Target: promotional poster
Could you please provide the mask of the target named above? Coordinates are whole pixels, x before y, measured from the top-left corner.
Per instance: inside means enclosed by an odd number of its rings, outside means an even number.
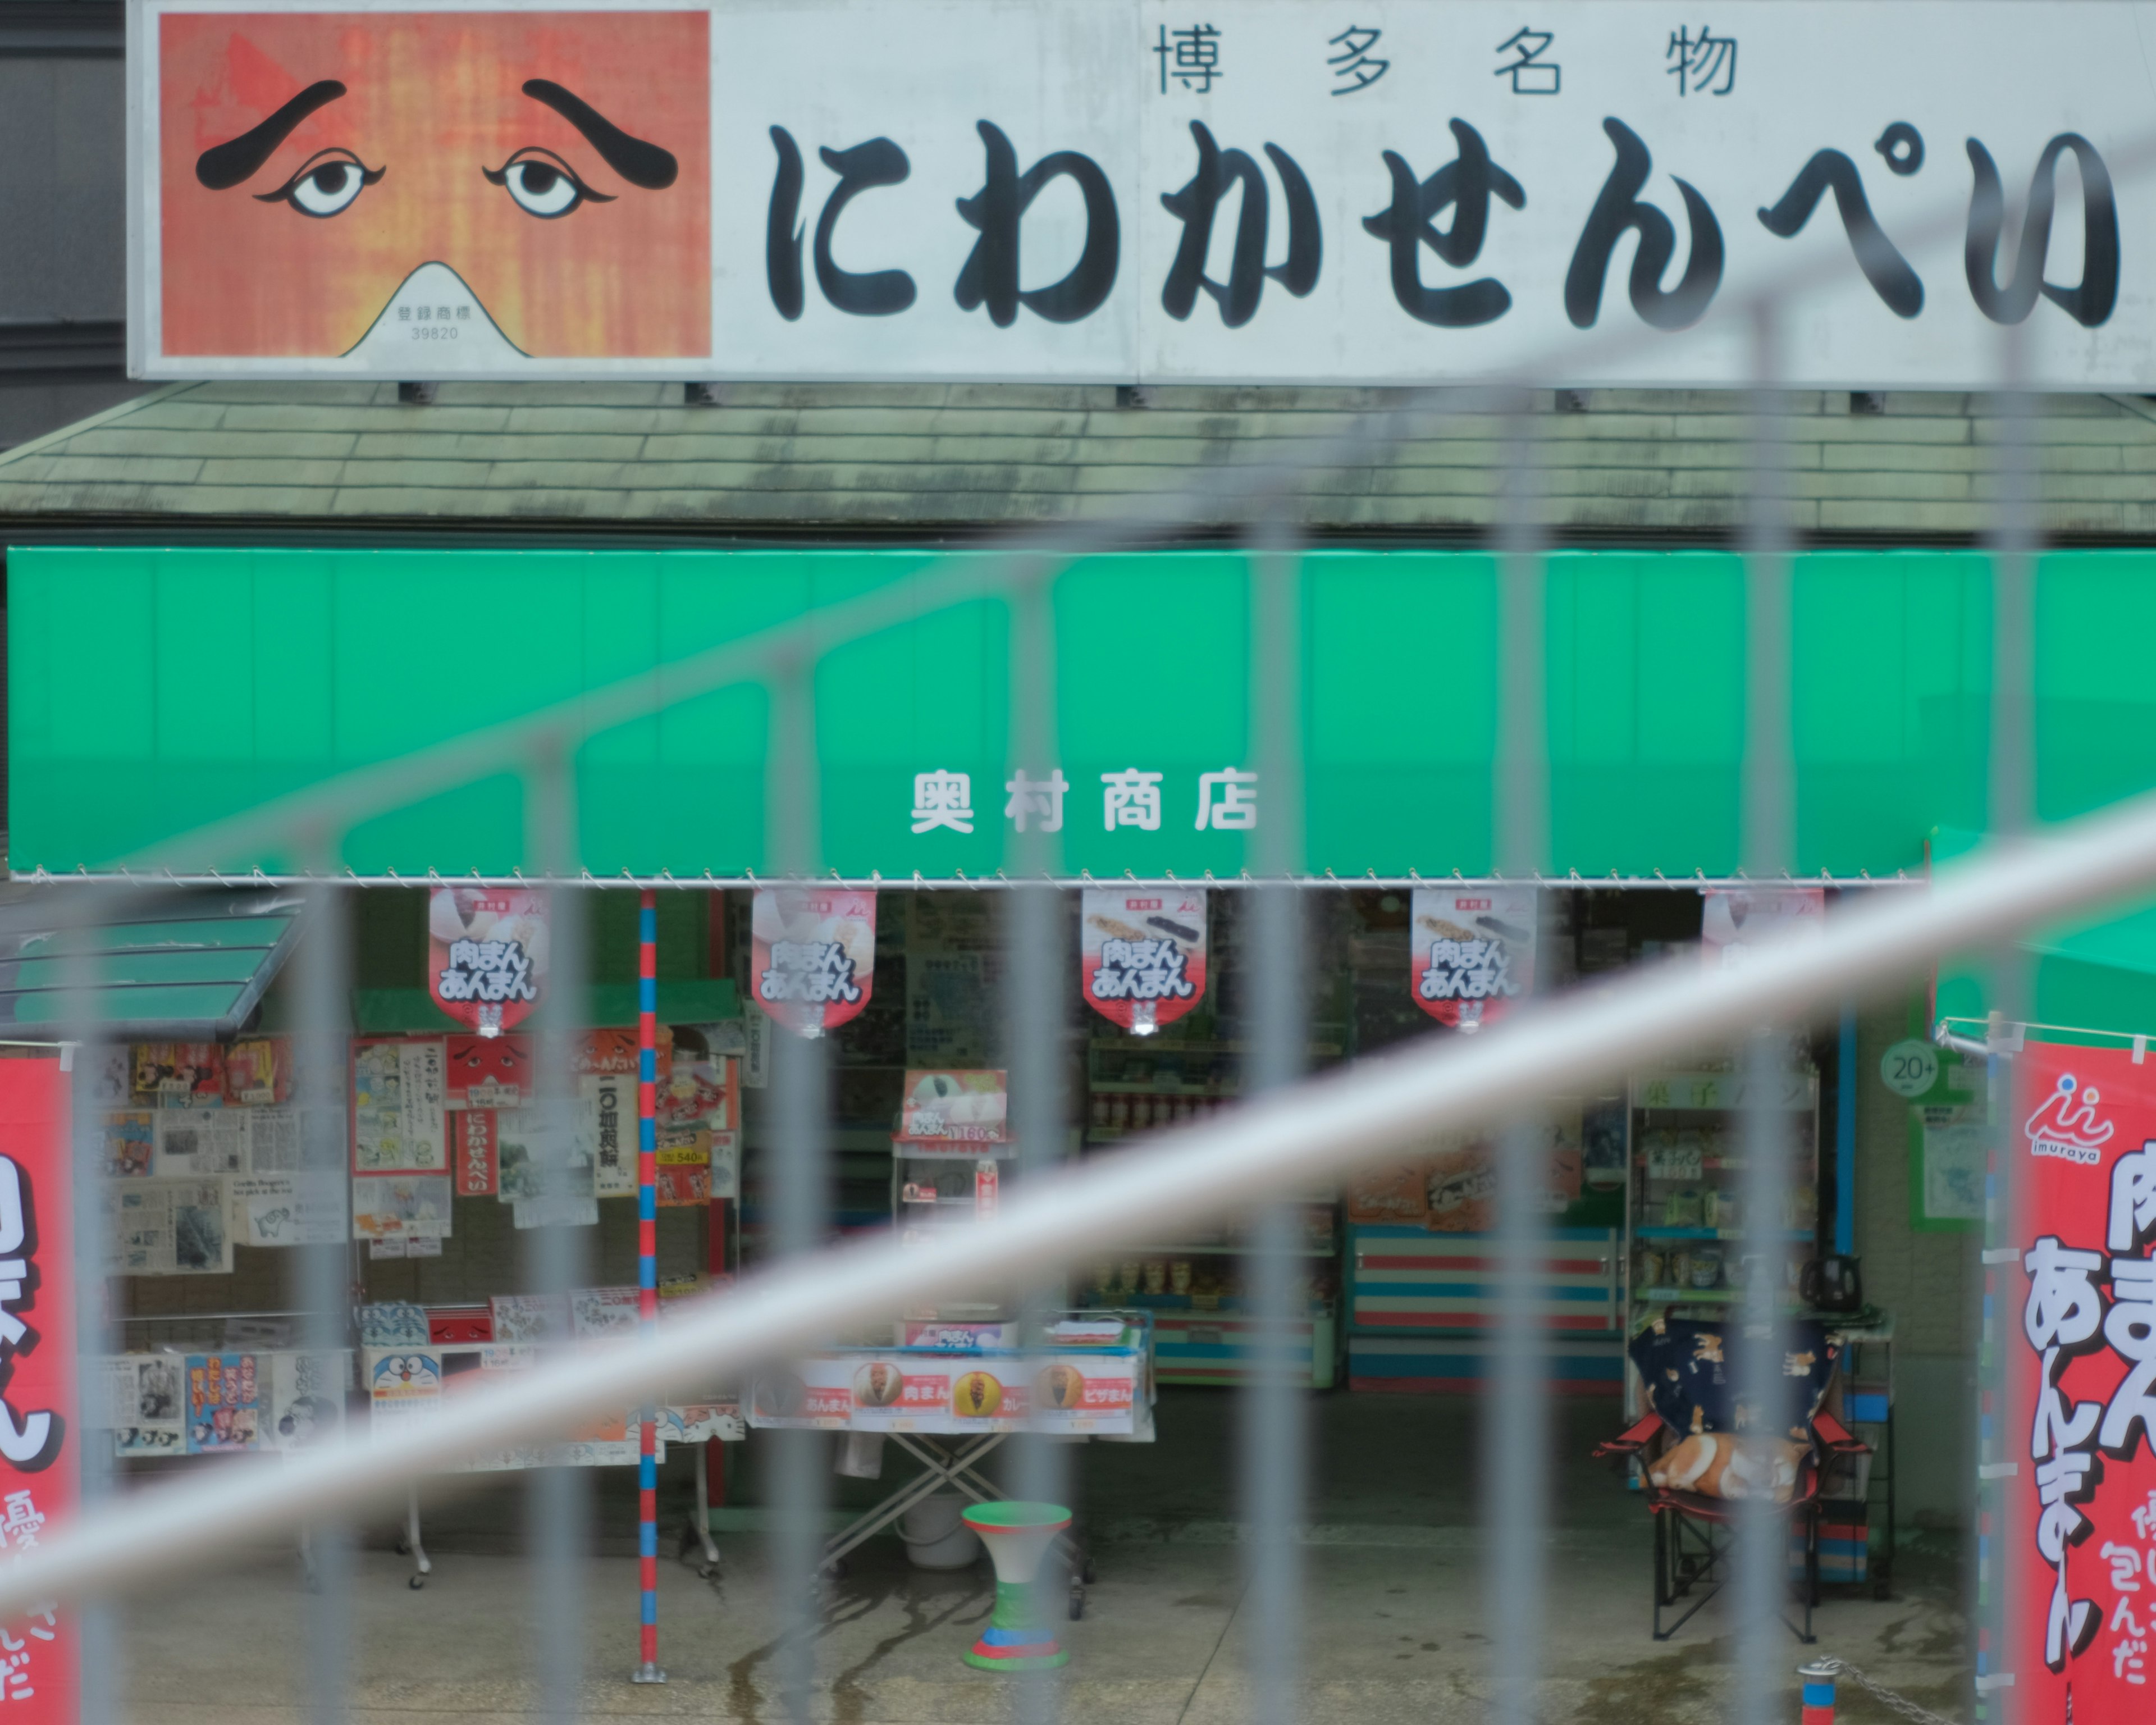
[[[0,1257],[14,1262],[13,1276],[0,1281],[0,1548],[13,1557],[35,1546],[49,1523],[64,1522],[77,1507],[80,1488],[80,1430],[74,1295],[75,1286],[66,1086],[58,1059],[0,1059]],[[45,1609],[0,1629],[0,1699],[8,1703],[8,1717],[48,1725],[72,1725],[79,1712],[76,1636],[71,1619]]]
[[[1147,1035],[1193,1009],[1204,994],[1207,958],[1207,894],[1204,889],[1086,890],[1081,905],[1081,987],[1088,1005],[1137,1035]]]
[[[1411,982],[1417,1004],[1439,1022],[1471,1031],[1500,1017],[1512,1002],[1533,990],[1539,896],[1534,888],[1480,887],[1471,890],[1419,889],[1411,895]]]
[[[819,1036],[860,1015],[871,999],[875,958],[876,894],[872,891],[786,887],[757,891],[752,905],[752,992],[758,1005],[774,1022],[805,1037]]]
[[[2015,1058],[2020,1122],[2010,1139],[2020,1213],[2015,1240],[2024,1276],[2005,1319],[2012,1410],[2005,1455],[2019,1464],[2008,1482],[2007,1599],[2018,1639],[2011,1664],[2022,1725],[2133,1725],[2150,1717],[2152,1623],[2156,1623],[2156,1065],[2136,1065],[2131,1050],[2030,1043]]]

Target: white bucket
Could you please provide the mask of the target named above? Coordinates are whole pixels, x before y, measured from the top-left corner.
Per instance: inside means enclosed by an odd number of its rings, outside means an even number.
[[[983,1548],[979,1538],[960,1519],[968,1500],[957,1491],[938,1491],[921,1500],[903,1512],[899,1532],[913,1566],[928,1570],[947,1571],[968,1568],[980,1556]]]

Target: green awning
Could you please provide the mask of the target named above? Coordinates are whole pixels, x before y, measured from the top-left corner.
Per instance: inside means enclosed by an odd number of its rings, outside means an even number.
[[[287,956],[300,927],[300,903],[295,895],[239,892],[161,898],[155,913],[131,921],[103,913],[100,927],[0,932],[0,1025],[61,1034],[70,1014],[86,1012],[90,1021],[115,1036],[213,1039],[231,1036],[244,1026]]]
[[[468,1028],[443,1014],[425,988],[373,988],[353,992],[353,1023],[356,1034],[370,1035],[454,1033]],[[704,1024],[738,1017],[742,1008],[732,979],[660,979],[655,990],[657,1021],[665,1024]],[[588,988],[583,1024],[593,1028],[629,1028],[638,1021],[636,983],[595,984]],[[544,999],[521,1028],[536,1029],[543,1023]]]
[[[2019,946],[2030,967],[2027,1018],[2034,1024],[2072,1031],[2156,1036],[2156,904],[2143,904],[2094,921],[2048,927]],[[1941,1016],[1974,1020],[1985,1016],[1993,995],[1990,978],[1980,960],[1967,960],[1940,968],[1937,1010]],[[1943,862],[1966,855],[1979,847],[1984,835],[1963,829],[1942,828],[1933,834],[1933,860]]]

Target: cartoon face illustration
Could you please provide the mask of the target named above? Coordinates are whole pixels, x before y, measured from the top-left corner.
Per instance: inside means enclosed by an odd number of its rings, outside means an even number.
[[[160,18],[161,346],[167,355],[376,358],[418,376],[485,369],[531,357],[691,356],[710,352],[708,21],[705,13],[174,13]]]

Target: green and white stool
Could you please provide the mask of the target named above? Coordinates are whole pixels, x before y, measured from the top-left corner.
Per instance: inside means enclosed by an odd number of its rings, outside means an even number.
[[[1042,1560],[1059,1535],[1071,1525],[1071,1512],[1061,1506],[1037,1502],[988,1502],[966,1509],[962,1519],[986,1544],[997,1574],[996,1598],[991,1620],[973,1647],[961,1656],[968,1664],[986,1670],[1015,1671],[1051,1669],[1066,1665],[1070,1656],[1058,1644],[1051,1611],[1045,1609],[1036,1579]]]

